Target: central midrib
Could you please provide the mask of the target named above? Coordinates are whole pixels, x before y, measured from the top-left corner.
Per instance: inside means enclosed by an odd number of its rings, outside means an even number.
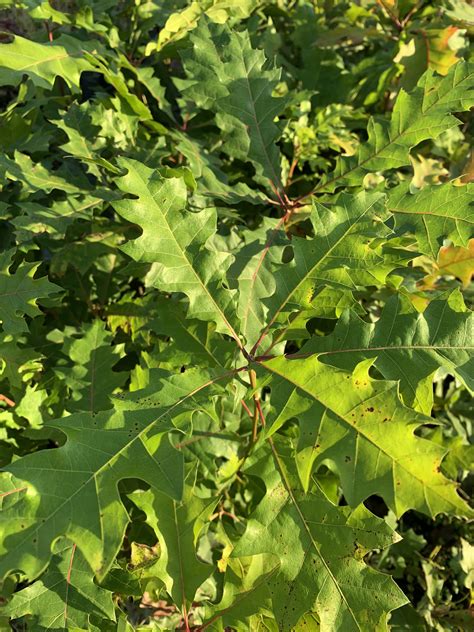
[[[325,404],[303,386],[295,382],[287,376],[272,368],[263,363],[259,362],[260,365],[268,371],[275,374],[306,394],[313,400],[318,402],[336,414],[336,416],[344,421],[356,434],[360,435],[380,452],[384,454],[389,460],[395,464],[400,464],[400,462],[389,454],[377,444],[359,428],[355,428],[345,417]],[[409,473],[408,474],[417,480],[424,490],[426,486],[425,482],[409,470],[404,467],[402,468]],[[436,487],[430,488],[431,491],[439,496],[446,502],[446,499],[440,494],[438,494]],[[363,402],[365,403],[369,402],[372,397]],[[373,397],[375,397],[380,394],[375,394]]]
[[[393,144],[411,128],[409,127],[394,136],[389,142],[377,151],[353,167],[352,167],[345,172],[338,175],[328,180],[322,182],[313,189],[312,194],[317,191],[323,186],[336,182],[361,167],[374,158],[378,156],[389,147]],[[441,96],[438,100],[433,102],[426,110],[421,113],[422,116],[441,101]],[[462,82],[470,77],[470,75],[467,77],[463,77],[458,84],[453,84],[453,89],[459,86]]]

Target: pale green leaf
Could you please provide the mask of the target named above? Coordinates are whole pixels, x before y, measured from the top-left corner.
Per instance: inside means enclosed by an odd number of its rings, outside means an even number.
[[[206,209],[197,213],[186,210],[186,186],[183,178],[164,178],[159,173],[138,162],[121,158],[118,164],[129,172],[117,181],[120,190],[137,199],[124,199],[113,204],[119,214],[142,228],[141,236],[125,245],[123,250],[137,261],[153,263],[152,268],[147,277],[147,283],[167,292],[181,292],[187,295],[189,302],[189,316],[202,320],[215,322],[218,331],[229,334],[238,341],[238,337],[232,323],[236,321],[233,305],[233,293],[223,286],[224,274],[231,262],[229,254],[213,251],[207,241],[216,233],[216,214],[214,209]]]
[[[61,76],[69,86],[77,91],[79,87],[81,73],[85,70],[93,70],[90,64],[84,57],[80,45],[80,41],[69,37],[64,37],[58,42],[43,44],[16,35],[12,42],[0,45],[0,85],[17,85],[22,79],[24,75],[28,76],[37,87],[48,89],[52,88],[56,77]]]
[[[159,51],[167,45],[171,44],[181,39],[190,31],[196,28],[200,17],[204,14],[208,16],[211,20],[217,23],[223,23],[232,18],[243,19],[248,17],[252,12],[257,4],[251,0],[201,0],[197,1],[193,1],[182,9],[170,15],[159,33],[158,40],[147,45],[145,54],[148,55],[155,51]]]
[[[237,299],[237,312],[240,319],[239,331],[248,343],[254,343],[264,326],[267,310],[264,300],[273,295],[277,289],[272,269],[280,262],[284,243],[284,234],[281,228],[282,222],[265,217],[258,229],[242,231],[238,250],[235,253],[235,260],[228,272],[228,277],[233,287],[238,288]]]
[[[178,140],[176,147],[187,159],[191,170],[197,181],[198,192],[208,198],[215,198],[223,201],[228,204],[236,204],[240,202],[248,202],[255,205],[260,204],[266,200],[266,196],[258,190],[252,189],[243,182],[229,182],[228,176],[224,173],[216,156],[206,150],[204,143],[183,134],[174,133]]]
[[[222,631],[227,625],[239,631],[251,629],[255,613],[265,612],[268,617],[272,617],[271,606],[271,597],[268,582],[278,571],[281,561],[265,555],[253,555],[248,558],[225,558],[226,570],[224,587],[221,600],[216,604],[206,604],[206,620],[205,624],[209,630]]]
[[[15,226],[18,242],[29,241],[39,234],[45,233],[58,240],[63,239],[68,228],[77,220],[91,220],[93,208],[100,208],[104,200],[92,195],[74,197],[70,194],[66,200],[54,200],[48,205],[28,201],[21,204],[22,215],[15,216],[10,222]]]
[[[334,464],[340,477],[344,495],[350,506],[356,506],[373,494],[378,494],[398,516],[412,507],[431,516],[443,512],[463,515],[470,510],[456,492],[456,485],[440,474],[440,463],[446,451],[434,443],[416,436],[413,432],[421,425],[432,420],[404,406],[400,401],[396,383],[372,379],[368,373],[372,360],[361,362],[353,373],[321,363],[315,356],[298,359],[277,358],[262,363],[262,368],[274,375],[271,384],[274,414],[267,422],[268,432],[273,433],[287,420],[297,418],[300,422],[300,443],[298,447],[299,472],[306,489],[313,468],[325,463]]]

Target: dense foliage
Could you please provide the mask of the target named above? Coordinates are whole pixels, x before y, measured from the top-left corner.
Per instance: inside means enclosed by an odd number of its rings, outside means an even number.
[[[0,564],[3,579],[0,629],[103,632],[140,630],[279,631],[472,630],[471,591],[474,574],[470,467],[472,463],[473,320],[469,307],[471,297],[474,158],[471,152],[474,82],[469,47],[474,28],[474,6],[465,0],[195,0],[3,0],[0,4],[0,175],[0,464],[3,468]]]

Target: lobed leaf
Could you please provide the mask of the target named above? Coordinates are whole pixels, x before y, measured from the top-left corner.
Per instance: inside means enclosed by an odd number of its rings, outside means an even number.
[[[233,293],[224,287],[224,274],[231,262],[228,254],[211,250],[208,241],[216,232],[216,215],[214,209],[206,209],[196,213],[186,211],[186,186],[184,180],[179,178],[165,178],[155,171],[136,161],[122,158],[117,163],[129,172],[116,181],[121,191],[137,197],[114,202],[114,207],[120,215],[142,227],[142,235],[124,246],[123,250],[135,260],[153,263],[147,282],[165,292],[184,292],[189,298],[189,316],[202,320],[215,322],[219,332],[230,334],[234,339],[239,340],[232,323],[236,321],[233,303]]]
[[[340,477],[344,496],[353,508],[373,494],[380,495],[398,517],[411,507],[432,516],[441,512],[465,515],[470,513],[469,508],[456,492],[456,486],[439,472],[441,461],[446,452],[442,447],[415,435],[414,430],[423,423],[430,423],[431,419],[405,407],[400,401],[396,383],[371,379],[369,372],[372,360],[364,361],[357,365],[353,373],[321,363],[315,355],[301,359],[276,358],[262,363],[261,367],[272,375],[272,407],[275,411],[271,423],[267,425],[267,432],[272,434],[288,420],[295,418],[300,422],[300,441],[298,448],[299,473],[306,488],[313,468],[323,463],[333,463]]]
[[[35,279],[34,275],[39,267],[39,263],[23,263],[11,274],[9,270],[12,265],[13,250],[5,251],[0,257],[0,303],[1,307],[0,316],[5,333],[15,334],[29,330],[24,317],[27,315],[31,317],[41,313],[37,305],[37,301],[59,292],[62,288],[50,282],[46,277]]]
[[[367,323],[349,310],[345,311],[337,323],[334,332],[328,336],[312,338],[302,349],[302,353],[316,353],[320,361],[351,371],[364,359],[373,358],[374,364],[387,380],[400,380],[400,389],[405,403],[426,414],[431,414],[433,400],[432,385],[434,372],[440,367],[455,376],[472,392],[474,388],[474,381],[472,377],[473,361],[474,315],[466,309],[458,293],[453,293],[449,300],[433,300],[423,313],[418,313],[409,300],[400,295],[395,296],[388,300],[377,323]]]
[[[85,70],[92,70],[91,66],[83,57],[79,41],[70,37],[63,37],[59,42],[43,44],[15,35],[12,42],[0,45],[0,85],[19,85],[24,75],[28,76],[36,87],[48,89],[52,87],[57,76],[62,77],[70,87],[78,91],[81,73]]]
[[[225,136],[224,151],[233,157],[252,162],[257,172],[272,183],[277,189],[282,187],[280,174],[279,153],[275,143],[280,134],[273,119],[284,110],[286,100],[274,98],[272,92],[280,77],[280,71],[266,68],[264,52],[253,49],[248,34],[231,31],[226,24],[218,25],[201,17],[199,25],[190,35],[193,50],[182,53],[185,68],[190,79],[184,94],[201,107],[215,111],[217,124]]]
[[[341,186],[359,186],[367,173],[384,171],[410,165],[409,150],[424,140],[436,138],[442,132],[459,125],[459,121],[452,113],[469,110],[474,103],[474,71],[471,63],[460,61],[451,67],[445,77],[439,77],[429,70],[421,77],[415,89],[407,94],[402,88],[397,98],[390,120],[371,117],[368,128],[368,140],[360,146],[358,153],[351,157],[340,157],[333,172],[326,177],[316,186],[316,191],[332,191]]]
[[[172,446],[166,433],[174,427],[173,418],[186,410],[199,408],[198,393],[213,383],[200,372],[192,372],[156,386],[154,398],[134,396],[135,402],[110,412],[90,413],[78,413],[49,424],[67,436],[65,445],[57,449],[30,454],[8,466],[8,470],[14,477],[17,486],[12,490],[10,476],[6,478],[7,490],[6,509],[4,505],[0,570],[1,575],[20,569],[31,577],[36,577],[47,565],[51,557],[51,545],[59,536],[65,536],[79,548],[93,571],[99,578],[103,578],[110,568],[120,547],[129,518],[121,500],[117,487],[118,482],[127,478],[140,478],[165,494],[179,501],[183,490],[183,456]]]
[[[255,349],[275,325],[286,322],[291,312],[309,308],[320,289],[327,285],[352,290],[365,286],[383,284],[388,273],[399,264],[399,259],[384,253],[379,238],[387,238],[390,232],[384,222],[386,215],[383,204],[383,195],[363,192],[355,196],[343,194],[331,208],[315,202],[310,217],[314,234],[310,239],[294,237],[291,243],[293,257],[289,263],[279,265],[274,272],[275,291],[269,298],[263,298],[266,325],[256,344]]]
[[[266,494],[248,521],[247,529],[231,555],[238,557],[264,553],[280,559],[279,572],[268,579],[267,584],[279,630],[291,630],[302,615],[312,609],[319,615],[322,632],[337,629],[360,632],[375,624],[379,630],[388,630],[386,620],[389,612],[405,603],[405,598],[392,579],[369,568],[363,561],[364,555],[373,548],[385,548],[397,539],[386,523],[374,516],[361,505],[355,510],[333,506],[321,492],[302,493],[292,479],[291,462],[284,450],[276,444],[272,446],[272,456],[253,466],[250,471],[265,480]]]
[[[458,186],[448,183],[437,186],[428,186],[417,192],[410,193],[407,185],[401,185],[391,190],[387,203],[388,210],[394,215],[397,229],[402,232],[410,232],[415,235],[419,249],[422,254],[436,258],[437,254],[445,239],[450,239],[455,246],[465,246],[472,234],[474,226],[473,199],[474,185]]]
[[[198,539],[210,517],[217,502],[216,498],[200,498],[194,494],[192,487],[185,487],[182,500],[178,501],[156,492],[136,492],[131,497],[133,501],[147,516],[147,522],[157,534],[160,547],[160,557],[154,568],[156,575],[165,585],[174,602],[186,611],[193,602],[197,590],[213,571],[213,567],[200,561],[197,556],[197,545]]]
[[[5,614],[15,619],[28,615],[33,621],[35,628],[39,632],[49,631],[53,632],[68,629],[89,629],[90,619],[94,616],[111,620],[115,620],[114,604],[112,598],[112,593],[95,584],[88,563],[76,546],[64,540],[55,543],[55,551],[47,571],[38,581],[14,594],[13,598],[4,610]]]

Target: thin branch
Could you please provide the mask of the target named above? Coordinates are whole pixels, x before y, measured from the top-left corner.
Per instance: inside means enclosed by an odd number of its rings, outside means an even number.
[[[252,418],[252,413],[250,409],[246,403],[243,399],[241,399],[241,403],[244,409],[250,418]]]
[[[53,33],[48,20],[45,20],[44,23],[48,35],[48,39],[50,43],[53,43]]]
[[[4,401],[9,407],[13,407],[15,406],[15,402],[8,397],[2,394],[0,394],[0,401]]]
[[[376,0],[378,5],[384,10],[395,25],[396,27],[399,31],[403,30],[403,28],[402,24],[398,18],[392,11],[390,7],[386,6],[384,1],[382,0]]]
[[[408,23],[416,12],[421,8],[422,8],[425,3],[425,0],[420,0],[407,14],[402,20],[401,23],[403,28],[405,28]]]
[[[256,374],[254,369],[250,369],[249,373],[251,388],[255,391],[253,395],[254,409],[253,416],[252,439],[252,443],[256,442],[258,434],[258,430],[259,410],[258,403],[259,395],[255,390],[257,387]]]

